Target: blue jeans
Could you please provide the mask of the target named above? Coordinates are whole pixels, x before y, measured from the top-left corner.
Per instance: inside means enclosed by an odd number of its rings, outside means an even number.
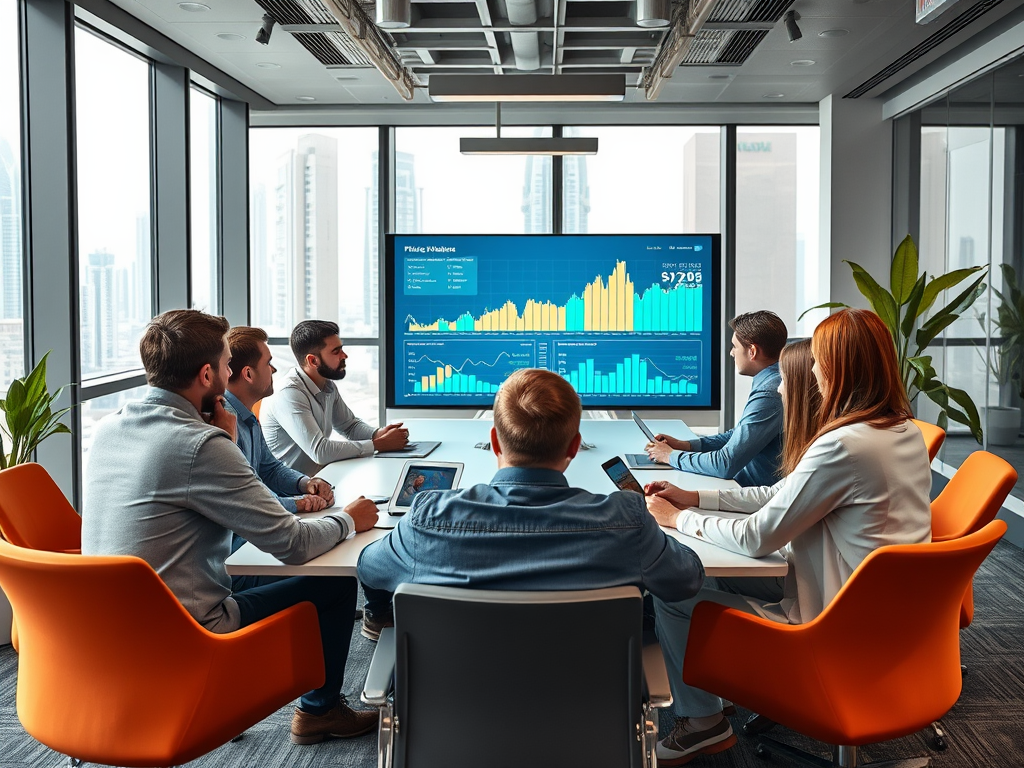
[[[705,717],[722,712],[723,702],[718,696],[687,685],[683,682],[682,673],[691,616],[694,606],[701,601],[711,601],[754,614],[755,610],[747,600],[747,595],[762,603],[778,602],[783,596],[783,578],[762,578],[706,578],[704,587],[690,600],[667,604],[655,597],[656,628],[669,678],[673,701],[671,709],[677,717]]]
[[[364,584],[363,589],[365,597],[364,608],[364,612],[375,618],[380,618],[390,616],[393,612],[393,608],[392,603],[393,593],[387,590],[375,589]]]
[[[240,609],[241,627],[245,627],[301,602],[310,601],[317,609],[325,670],[325,683],[320,687],[303,695],[300,700],[300,709],[314,715],[326,713],[339,703],[351,637],[357,592],[357,580],[350,577],[298,577],[284,578],[268,577],[264,583],[232,594]]]

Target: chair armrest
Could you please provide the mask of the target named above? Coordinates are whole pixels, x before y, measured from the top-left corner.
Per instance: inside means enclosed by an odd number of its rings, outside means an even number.
[[[365,703],[376,706],[381,706],[386,703],[389,694],[391,690],[396,658],[395,637],[395,631],[393,627],[387,627],[382,630],[369,667],[361,696],[361,700]]]
[[[662,708],[670,706],[673,700],[671,693],[670,684],[660,645],[656,643],[644,647],[642,653],[643,667],[648,693],[650,706],[656,708]]]

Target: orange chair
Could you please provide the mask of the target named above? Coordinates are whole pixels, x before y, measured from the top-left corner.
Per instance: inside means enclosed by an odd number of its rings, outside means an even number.
[[[935,425],[916,419],[912,419],[913,423],[921,430],[928,453],[929,461],[934,460],[940,449],[946,435],[945,431],[941,428]]]
[[[46,746],[83,761],[122,766],[171,766],[191,761],[231,739],[304,692],[323,684],[324,670],[316,609],[309,603],[301,603],[241,630],[221,635],[206,631],[189,615],[149,565],[136,557],[100,557],[39,552],[0,541],[0,582],[16,610],[22,641],[17,688],[17,712],[26,731]]]
[[[1006,498],[1012,490],[1018,477],[1016,470],[1002,458],[985,451],[976,451],[967,457],[939,495],[932,503],[932,541],[946,541],[960,538],[981,529],[995,518]],[[972,623],[974,611],[973,579],[965,593],[959,617],[959,626],[963,629]],[[933,722],[929,730],[935,747],[941,750],[947,747],[946,736],[940,722]]]
[[[974,534],[947,542],[881,547],[864,560],[827,608],[815,619],[803,625],[781,624],[709,602],[698,604],[693,614],[683,672],[684,682],[727,698],[807,736],[839,746],[834,764],[850,768],[857,765],[857,747],[914,733],[947,712],[961,692],[958,612],[970,578],[1006,530],[1006,523],[995,520]],[[773,751],[804,764],[822,765],[821,759],[767,739],[771,747],[758,747],[758,754]],[[930,766],[930,760],[888,762],[891,766]]]
[[[259,420],[260,416],[261,409],[262,403],[262,399],[254,403],[252,410],[253,415]]]
[[[0,471],[0,538],[19,546],[38,550],[76,554],[81,552],[81,519],[47,471],[38,463],[25,463]],[[21,648],[16,618],[11,625],[11,643],[16,652]]]
[[[37,463],[26,463],[0,471],[0,537],[17,546],[52,552],[81,553],[81,518],[44,468]]]

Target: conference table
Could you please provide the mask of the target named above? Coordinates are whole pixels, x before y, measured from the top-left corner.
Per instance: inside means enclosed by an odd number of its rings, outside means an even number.
[[[488,442],[492,421],[480,419],[410,419],[405,421],[412,442],[440,440],[441,444],[424,461],[464,462],[464,468],[460,484],[463,488],[490,481],[497,469],[496,456],[488,449],[477,448],[477,444]],[[617,489],[600,466],[611,457],[628,453],[642,453],[646,438],[631,420],[583,420],[580,430],[584,443],[594,447],[580,451],[565,473],[570,485],[598,493],[611,493]],[[247,543],[226,561],[230,575],[319,576],[355,576],[359,554],[366,545],[387,535],[391,528],[375,528],[351,537],[324,554],[303,564],[289,565]],[[392,494],[406,459],[367,457],[336,462],[325,467],[318,475],[334,485],[337,510],[358,496],[383,497]],[[730,552],[705,541],[686,536],[672,529],[663,528],[667,534],[694,550],[701,560],[708,576],[783,576],[789,567],[779,552],[758,559]],[[737,487],[736,482],[668,469],[632,470],[641,485],[662,478],[689,490],[723,489]],[[657,433],[665,433],[684,440],[695,438],[695,434],[680,420],[647,420],[649,427]],[[329,512],[303,513],[302,517],[318,517]],[[738,515],[725,512],[706,512],[726,517]]]

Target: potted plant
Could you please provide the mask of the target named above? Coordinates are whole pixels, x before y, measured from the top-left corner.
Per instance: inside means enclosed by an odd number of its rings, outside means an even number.
[[[53,405],[67,387],[62,387],[52,394],[48,392],[46,380],[46,363],[48,351],[28,375],[10,383],[5,400],[0,400],[0,408],[4,413],[4,420],[0,425],[0,470],[30,461],[35,450],[42,441],[55,434],[70,433],[70,429],[59,420],[71,408],[66,408],[53,412]]]
[[[69,428],[58,420],[71,409],[53,410],[54,404],[66,387],[61,387],[54,394],[49,393],[46,381],[46,368],[47,352],[28,375],[11,382],[5,398],[0,401],[0,410],[5,415],[0,425],[0,470],[31,460],[35,450],[42,441],[55,434],[70,433]],[[10,643],[11,609],[5,595],[0,590],[0,643]]]
[[[1000,387],[1000,404],[986,407],[986,427],[989,445],[1008,446],[1016,442],[1021,427],[1021,408],[1011,403],[1014,392],[1020,398],[1024,398],[1024,308],[1024,296],[1018,284],[1015,271],[1011,265],[1003,264],[1002,269],[1004,287],[1002,293],[993,287],[993,293],[1000,302],[992,319],[993,335],[999,335],[990,342],[986,363]],[[985,314],[980,312],[978,319],[985,329]]]
[[[926,353],[928,345],[965,312],[984,291],[984,267],[973,267],[955,270],[931,279],[919,271],[918,251],[913,240],[908,234],[897,248],[891,262],[888,290],[884,288],[860,265],[848,260],[857,287],[889,329],[895,346],[901,375],[908,397],[913,402],[922,392],[940,408],[938,425],[946,430],[949,418],[967,426],[976,440],[982,443],[982,428],[978,410],[968,393],[942,382],[932,364],[933,357]],[[944,306],[925,318],[942,292],[957,286],[978,273],[982,273]],[[808,309],[800,317],[813,309],[849,307],[843,303],[829,302]]]

